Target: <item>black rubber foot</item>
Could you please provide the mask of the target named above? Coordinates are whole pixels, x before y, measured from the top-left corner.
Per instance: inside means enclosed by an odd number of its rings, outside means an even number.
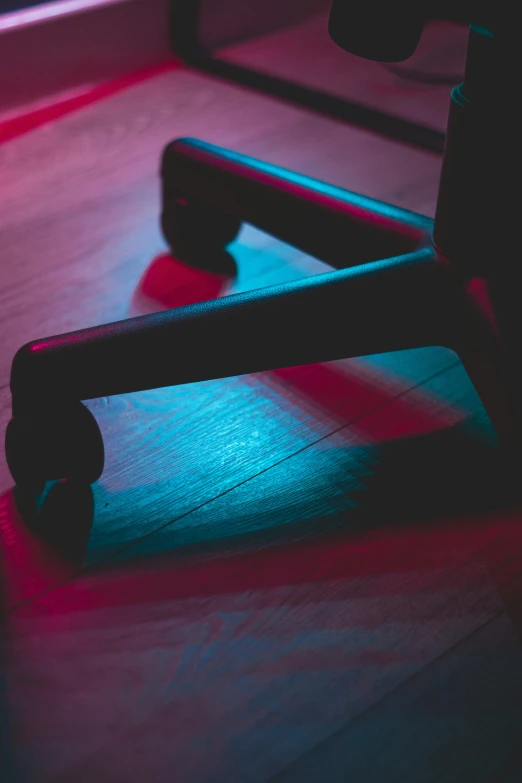
[[[71,479],[90,484],[97,480],[102,474],[104,465],[104,448],[102,436],[95,418],[81,402],[67,404],[64,408],[48,410],[43,409],[34,415],[22,418],[16,417],[10,420],[6,432],[5,445],[8,467],[17,486],[24,491],[34,494],[41,494],[48,480]]]
[[[161,218],[161,226],[164,237],[175,257],[188,263],[194,263],[201,268],[205,268],[207,257],[210,268],[214,265],[213,258],[237,237],[241,227],[241,221],[226,213],[198,202],[177,199],[165,201]]]

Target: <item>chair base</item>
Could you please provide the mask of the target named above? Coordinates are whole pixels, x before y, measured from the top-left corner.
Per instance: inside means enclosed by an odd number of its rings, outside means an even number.
[[[99,433],[77,406],[81,400],[291,366],[432,345],[444,346],[458,353],[502,441],[514,454],[519,452],[522,424],[518,406],[522,390],[522,323],[516,293],[513,253],[517,228],[515,221],[507,221],[498,205],[498,150],[502,150],[502,128],[489,109],[498,100],[492,90],[477,93],[476,74],[488,73],[475,66],[496,53],[493,37],[472,30],[465,87],[454,91],[435,221],[407,211],[196,140],[180,139],[168,145],[162,159],[162,228],[175,253],[201,267],[235,237],[242,222],[249,223],[336,267],[337,271],[290,283],[32,342],[20,349],[13,360],[11,379],[13,414],[6,445],[8,463],[16,483],[33,488],[52,478],[82,477],[89,482],[99,475],[104,462]],[[80,433],[76,455],[70,431],[76,420]],[[41,421],[46,418],[53,421],[53,434]],[[498,141],[492,150],[486,145],[493,137]],[[481,167],[484,148],[488,153],[485,167]],[[466,95],[468,88],[475,97],[472,103]]]
[[[84,460],[47,458],[40,420],[52,410],[54,419],[81,400],[296,365],[432,345],[446,346],[459,354],[484,403],[491,420],[507,444],[517,443],[520,430],[515,375],[490,312],[494,299],[484,286],[479,298],[476,286],[431,245],[432,220],[197,141],[179,140],[168,146],[163,157],[163,225],[183,238],[190,262],[196,254],[218,252],[234,237],[241,222],[247,221],[341,268],[336,271],[294,282],[32,342],[18,351],[12,365],[13,422],[7,444],[7,460],[19,485],[40,486],[44,479],[67,478],[68,465],[85,465],[85,478],[92,479],[94,469],[87,457],[90,442],[80,438]],[[23,431],[24,443],[40,436],[38,466],[28,460],[25,478],[16,434]],[[99,441],[93,429],[92,451],[100,455]],[[168,223],[174,213],[179,224]],[[237,334],[250,336],[238,343]],[[57,464],[65,475],[56,476]]]

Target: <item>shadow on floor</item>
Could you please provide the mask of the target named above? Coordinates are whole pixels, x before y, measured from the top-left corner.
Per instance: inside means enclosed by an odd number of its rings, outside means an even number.
[[[137,315],[179,307],[216,299],[224,293],[230,280],[237,275],[237,263],[227,251],[216,253],[215,259],[205,259],[206,268],[186,264],[169,254],[163,254],[154,258],[145,271],[134,292],[131,308],[133,314]]]

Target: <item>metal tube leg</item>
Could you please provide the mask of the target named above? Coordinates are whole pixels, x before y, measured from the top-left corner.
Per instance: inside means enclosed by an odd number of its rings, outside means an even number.
[[[255,372],[274,368],[434,344],[448,344],[457,308],[447,268],[428,249],[412,254],[313,277],[295,283],[285,284],[33,342],[20,349],[13,362],[11,380],[14,413],[29,408],[39,400],[78,400]]]
[[[205,204],[255,226],[334,266],[343,268],[349,266],[412,252],[430,243],[432,221],[425,217],[224,149],[192,139],[180,139],[169,144],[163,153],[162,170],[164,215],[180,200]]]

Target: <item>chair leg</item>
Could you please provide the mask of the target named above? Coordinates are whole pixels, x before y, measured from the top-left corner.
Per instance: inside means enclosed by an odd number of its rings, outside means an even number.
[[[408,255],[314,276],[301,280],[83,330],[29,343],[18,351],[13,361],[11,383],[14,406],[30,407],[34,398],[85,399],[250,373],[279,367],[324,361],[433,344],[445,344],[450,335],[452,289],[448,269],[427,249]]]
[[[180,248],[181,256],[191,244],[196,251],[207,252],[220,249],[235,237],[241,222],[249,223],[336,267],[341,268],[412,252],[429,244],[433,222],[428,218],[321,182],[293,172],[193,139],[180,139],[169,144],[163,154],[162,168],[163,198],[162,224],[164,233],[175,253]]]
[[[82,448],[88,452],[91,437],[98,467],[56,453],[52,461],[47,456],[46,438],[52,443],[55,453],[62,440],[70,450],[72,430],[79,400],[255,372],[275,368],[435,344],[449,345],[461,311],[448,267],[439,261],[432,250],[424,249],[411,254],[312,277],[296,283],[285,284],[28,343],[14,357],[11,376],[13,416],[10,438],[7,448],[9,465],[17,483],[24,483],[24,449],[41,456],[33,462],[28,483],[67,476],[67,464],[82,465],[90,480],[100,465],[99,436],[84,423]],[[67,411],[60,434],[60,409]]]

